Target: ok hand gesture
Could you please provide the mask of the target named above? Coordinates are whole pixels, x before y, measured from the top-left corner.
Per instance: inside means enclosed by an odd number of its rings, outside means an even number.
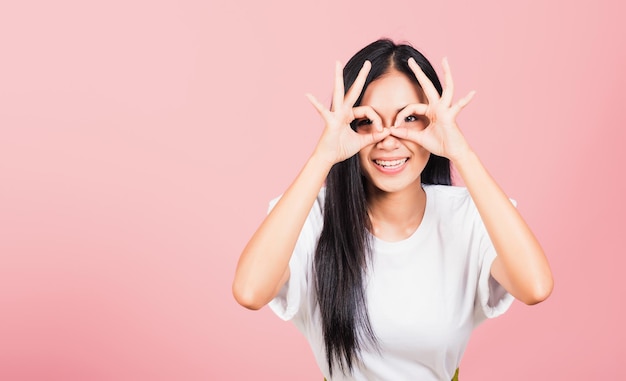
[[[344,90],[343,71],[341,65],[337,62],[335,70],[335,80],[331,110],[320,103],[316,98],[309,94],[306,96],[324,119],[325,127],[314,153],[322,156],[321,157],[332,165],[348,158],[359,152],[363,147],[380,141],[390,134],[390,129],[382,127],[382,121],[376,112],[369,106],[354,107],[355,103],[361,94],[368,74],[371,68],[371,63],[366,60],[356,79],[344,97]],[[354,119],[366,118],[372,121],[374,127],[369,134],[360,134],[351,129],[350,124]]]
[[[474,95],[474,90],[454,104],[452,102],[454,86],[448,62],[444,58],[443,63],[445,86],[441,97],[435,87],[413,58],[409,58],[408,64],[422,87],[429,104],[413,104],[406,107],[402,112],[397,115],[391,134],[399,138],[410,140],[415,142],[434,154],[448,158],[453,162],[469,150],[469,146],[457,125],[456,118],[460,111],[470,102]],[[417,114],[426,116],[430,122],[426,128],[422,130],[411,129],[403,126],[402,121],[408,116]]]

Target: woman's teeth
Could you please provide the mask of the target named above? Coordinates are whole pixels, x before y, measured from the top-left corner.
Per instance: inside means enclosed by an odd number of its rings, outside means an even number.
[[[380,166],[387,168],[396,167],[400,166],[406,162],[408,158],[403,158],[405,159],[393,160],[390,161],[386,160],[374,160],[375,163]]]

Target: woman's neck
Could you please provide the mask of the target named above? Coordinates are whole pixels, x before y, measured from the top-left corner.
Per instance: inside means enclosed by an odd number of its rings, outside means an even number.
[[[410,186],[399,192],[388,193],[377,189],[368,189],[368,211],[372,227],[372,234],[382,240],[391,242],[398,241],[405,239],[412,235],[419,226],[423,218],[426,204],[426,194],[418,181],[414,186]]]

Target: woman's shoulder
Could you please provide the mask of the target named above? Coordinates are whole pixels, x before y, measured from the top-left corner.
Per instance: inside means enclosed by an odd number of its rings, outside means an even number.
[[[467,188],[462,186],[422,184],[423,187],[427,195],[433,199],[438,203],[457,205],[465,205],[471,207],[475,207],[472,197]],[[510,200],[517,208],[517,201],[511,198]]]
[[[479,215],[476,207],[467,188],[459,186],[433,185],[422,185],[427,195],[427,211],[429,218],[438,222],[440,226],[447,226],[453,231],[459,231],[470,227],[471,226],[468,222],[477,220]]]
[[[466,187],[459,186],[445,185],[437,185],[423,184],[423,187],[428,197],[434,198],[438,202],[464,202],[471,201],[471,196],[469,192]]]

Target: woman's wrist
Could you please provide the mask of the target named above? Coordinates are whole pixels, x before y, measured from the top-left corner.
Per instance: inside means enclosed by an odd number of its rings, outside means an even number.
[[[308,162],[315,165],[315,166],[321,168],[325,168],[328,172],[337,161],[332,155],[319,149],[315,149],[309,158]]]
[[[482,165],[481,161],[473,150],[468,149],[458,153],[452,158],[450,160],[452,164],[467,186],[468,182],[472,183],[472,179],[475,179],[479,172]]]
[[[462,149],[458,150],[452,155],[448,157],[451,162],[454,166],[458,168],[463,167],[467,163],[475,159],[476,155],[469,145],[465,145],[467,146]]]
[[[335,162],[326,155],[315,150],[311,155],[307,161],[307,166],[311,166],[327,174],[335,163]]]

